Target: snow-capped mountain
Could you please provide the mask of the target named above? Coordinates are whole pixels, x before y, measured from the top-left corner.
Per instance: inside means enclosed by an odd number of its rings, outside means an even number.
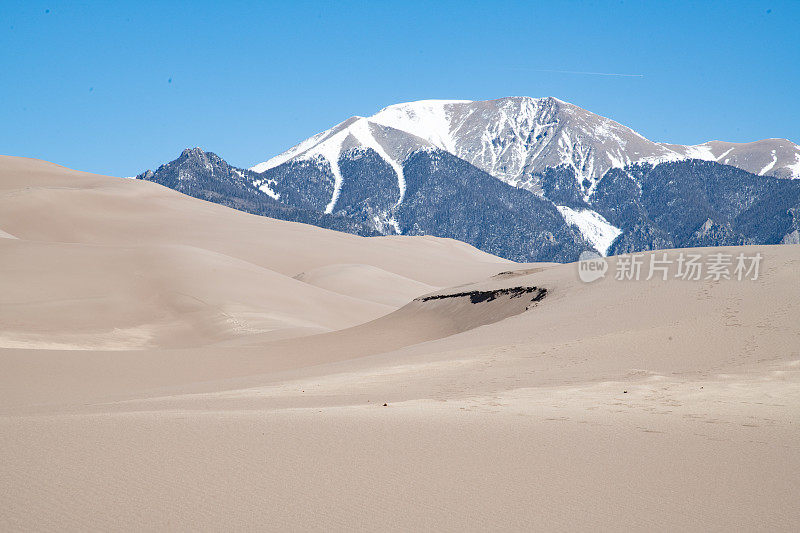
[[[325,209],[325,213],[332,213],[340,195],[343,179],[339,164],[340,160],[344,154],[351,154],[358,151],[373,150],[384,161],[390,165],[396,175],[399,192],[397,203],[402,202],[405,191],[405,182],[402,164],[411,153],[424,148],[435,148],[435,145],[401,130],[361,117],[352,117],[346,121],[299,144],[285,152],[253,167],[249,170],[260,173],[290,161],[312,161],[326,166],[335,179],[333,193]]]
[[[652,142],[623,125],[554,98],[514,97],[482,102],[429,100],[390,106],[370,117],[353,117],[250,169],[235,168],[214,154],[197,149],[185,150],[177,160],[137,176],[204,199],[254,213],[364,235],[433,235],[461,240],[487,252],[518,261],[573,261],[587,248],[606,255],[661,248],[742,244],[772,244],[800,242],[800,180],[782,178],[800,178],[800,146],[778,138],[743,144],[711,142],[691,147]]]
[[[259,173],[291,160],[313,160],[329,165],[334,176],[338,176],[338,160],[349,150],[368,147],[376,150],[397,172],[398,183],[402,183],[402,159],[414,150],[433,147],[449,152],[508,184],[537,191],[541,188],[539,176],[548,168],[564,165],[572,168],[584,194],[590,197],[598,180],[611,168],[622,168],[633,163],[701,159],[731,165],[755,174],[787,178],[800,178],[800,146],[783,139],[771,139],[741,144],[712,141],[698,146],[685,146],[650,141],[626,126],[555,98],[509,97],[488,101],[428,100],[392,105],[367,118],[354,117],[301,143],[287,151],[251,169]],[[333,197],[329,208],[336,204]]]

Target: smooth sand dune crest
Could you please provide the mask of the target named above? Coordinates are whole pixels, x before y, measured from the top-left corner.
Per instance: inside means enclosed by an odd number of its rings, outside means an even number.
[[[329,265],[298,274],[294,278],[306,283],[332,291],[387,305],[396,306],[404,305],[418,296],[441,288],[419,282],[384,270],[370,265],[358,264],[345,264],[343,265]]]
[[[392,311],[392,307],[359,300],[312,287],[267,269],[209,251],[183,246],[123,247],[15,241],[0,242],[4,262],[0,266],[0,319],[4,325],[0,346],[14,347],[13,339],[27,339],[30,348],[43,348],[47,345],[92,349],[139,349],[149,347],[176,347],[205,345],[227,339],[255,334],[268,334],[273,337],[320,333],[365,322]]]
[[[763,254],[758,280],[614,280],[620,258],[611,258],[605,279],[581,283],[576,265],[521,265],[500,261],[453,241],[430,238],[365,239],[247,215],[179,195],[155,185],[81,173],[36,161],[0,158],[0,227],[19,239],[0,239],[0,332],[7,345],[0,355],[0,530],[216,530],[403,531],[658,530],[798,530],[800,411],[800,246],[765,246],[698,250],[702,254]],[[57,344],[102,339],[115,328],[133,350],[97,343],[70,351]],[[533,303],[534,292],[509,291],[520,286],[547,289],[546,296]],[[150,323],[145,340],[135,341],[133,327]]]

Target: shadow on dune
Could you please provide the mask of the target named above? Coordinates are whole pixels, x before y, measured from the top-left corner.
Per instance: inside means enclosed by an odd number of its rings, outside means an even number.
[[[329,333],[268,343],[261,346],[269,358],[275,357],[279,359],[292,358],[298,363],[327,362],[342,360],[393,351],[404,347],[447,337],[523,313],[539,303],[547,294],[547,289],[535,287],[512,287],[486,290],[478,290],[427,295],[416,299],[398,310],[378,319],[350,328]]]

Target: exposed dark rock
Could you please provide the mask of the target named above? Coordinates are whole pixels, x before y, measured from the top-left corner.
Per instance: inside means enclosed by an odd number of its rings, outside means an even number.
[[[530,301],[535,302],[541,301],[547,295],[547,289],[534,287],[521,286],[517,287],[481,291],[479,290],[455,293],[434,295],[426,296],[418,298],[415,301],[427,302],[426,301],[469,297],[471,304],[476,304],[495,300],[498,296],[510,295],[510,298],[519,298],[525,295],[534,294]]]

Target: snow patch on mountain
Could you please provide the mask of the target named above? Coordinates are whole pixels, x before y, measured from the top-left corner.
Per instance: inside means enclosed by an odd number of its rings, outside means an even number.
[[[796,161],[792,164],[786,166],[789,168],[792,173],[792,177],[796,179],[800,178],[800,150],[796,155]]]
[[[396,160],[388,155],[381,144],[377,140],[373,134],[372,130],[373,124],[365,119],[357,120],[350,128],[349,131],[357,140],[361,148],[366,149],[371,149],[376,152],[379,156],[393,168],[397,177],[400,194],[396,205],[400,205],[405,195],[406,188],[406,184],[401,164]]]
[[[335,134],[337,130],[343,123],[317,134],[299,143],[288,150],[250,168],[253,172],[261,173],[269,169],[280,165],[300,155],[304,154],[316,146],[322,143]]]
[[[291,160],[306,160],[313,161],[320,165],[326,163],[334,179],[334,192],[324,212],[331,213],[335,207],[340,194],[343,179],[339,165],[340,159],[349,151],[371,149],[393,169],[397,177],[398,188],[400,192],[396,205],[400,205],[405,195],[406,185],[402,164],[405,157],[400,158],[389,153],[401,153],[405,156],[412,150],[427,145],[420,139],[397,139],[398,135],[409,137],[405,131],[387,131],[384,126],[362,117],[354,117],[299,144],[280,155],[254,166],[250,170],[260,173]],[[410,145],[411,149],[402,150],[404,145]],[[387,142],[387,137],[393,137]]]
[[[396,219],[387,212],[385,212],[378,215],[374,215],[372,218],[374,228],[379,232],[384,235],[394,234],[399,235],[403,234]]]
[[[716,158],[708,145],[693,145],[691,146],[686,146],[682,154],[683,158],[704,160],[709,161],[716,161]]]
[[[253,185],[262,192],[266,194],[276,200],[280,200],[280,193],[275,192],[269,185],[275,185],[274,180],[257,180],[253,181]]]
[[[256,180],[252,180],[252,185],[259,190],[272,198],[276,200],[280,200],[280,194],[275,191],[270,187],[276,185],[275,180],[263,179],[258,179]],[[232,172],[238,176],[239,178],[246,179],[245,175],[241,170],[231,167],[230,167]]]
[[[453,153],[455,149],[455,142],[451,130],[451,120],[448,107],[454,104],[467,104],[472,102],[468,100],[424,100],[415,102],[396,104],[385,108],[369,118],[372,122],[403,131],[424,139],[440,149]]]
[[[772,161],[770,162],[764,167],[761,170],[758,174],[763,176],[764,175],[772,169],[775,165],[778,159],[776,154],[776,150],[772,150],[771,154],[772,156]]]
[[[596,250],[604,256],[607,255],[608,250],[614,241],[622,232],[622,230],[611,224],[600,214],[590,209],[581,209],[577,210],[566,206],[556,206],[568,224],[576,227],[588,242],[594,246]]]
[[[733,151],[733,147],[731,147],[716,158],[716,161],[722,161],[727,155]],[[723,164],[728,164],[729,158],[725,159],[724,160]]]
[[[331,172],[334,178],[334,190],[331,198],[324,211],[326,214],[330,214],[333,210],[341,192],[343,180],[339,164],[339,160],[341,153],[341,147],[345,139],[346,135],[340,132],[331,139],[315,147],[309,155],[314,159],[327,161]]]

